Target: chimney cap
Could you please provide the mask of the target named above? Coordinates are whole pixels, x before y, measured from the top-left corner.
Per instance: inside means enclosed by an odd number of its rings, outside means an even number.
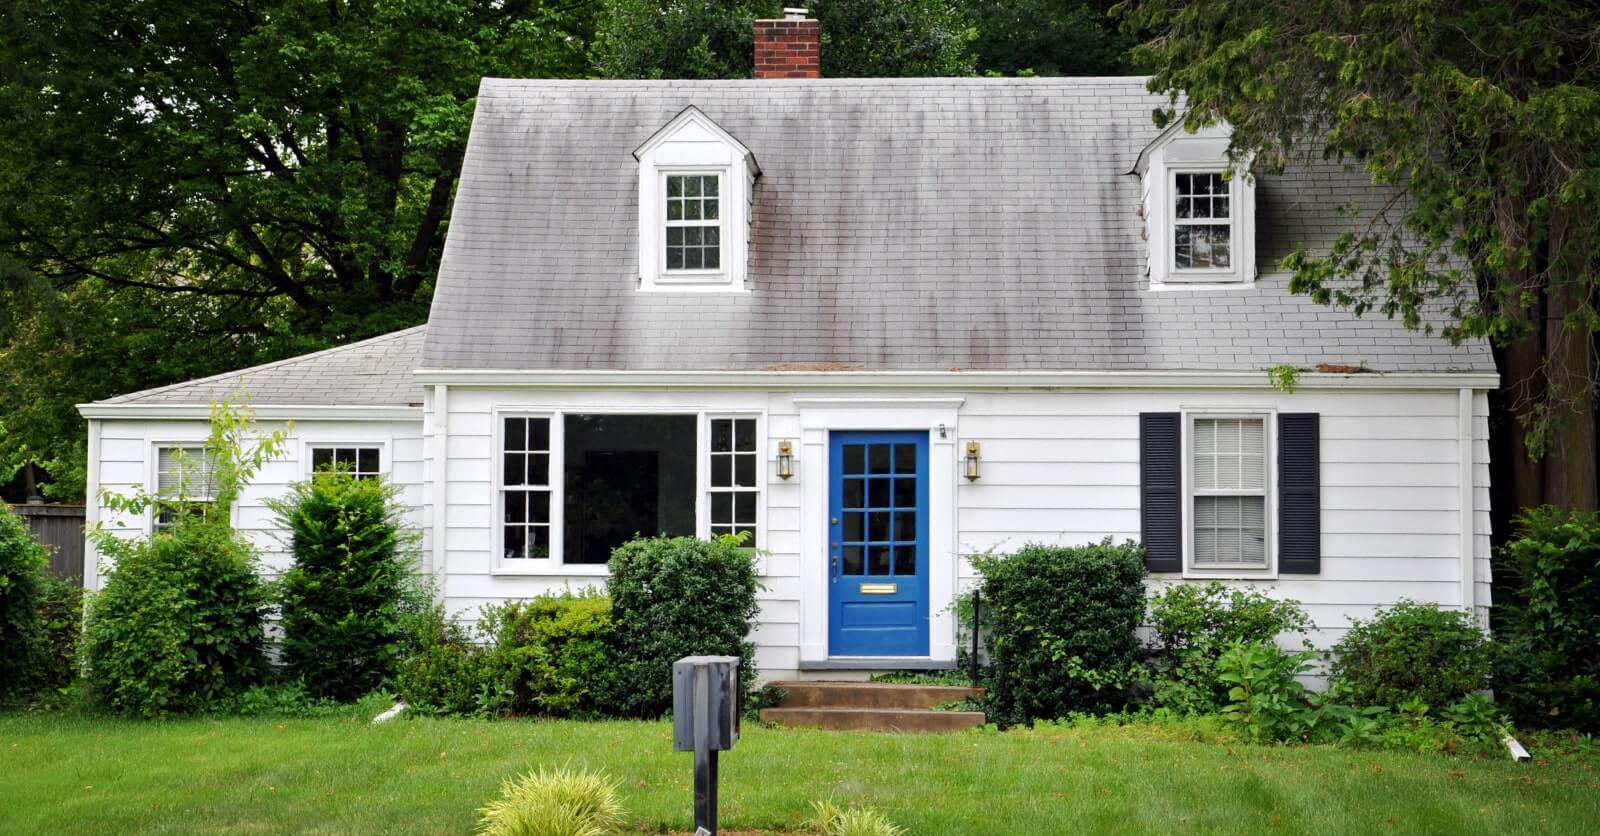
[[[783,10],[786,20],[805,20],[810,10],[802,7],[785,7]]]

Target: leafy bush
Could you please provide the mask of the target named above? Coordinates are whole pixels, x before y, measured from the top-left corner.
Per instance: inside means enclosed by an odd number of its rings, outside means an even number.
[[[1223,715],[1238,724],[1247,740],[1254,742],[1284,741],[1298,738],[1312,720],[1304,686],[1296,677],[1309,669],[1314,653],[1310,651],[1292,653],[1284,651],[1269,640],[1235,641],[1229,644],[1216,661],[1216,678],[1227,690],[1228,704],[1222,708]]]
[[[1116,546],[1108,539],[1099,544],[1073,547],[1029,545],[1010,555],[979,554],[971,559],[982,579],[983,618],[993,670],[990,697],[996,722],[1014,724],[1061,717],[1073,712],[1104,713],[1118,711],[1129,703],[1132,685],[1138,679],[1140,646],[1135,632],[1144,610],[1144,569],[1142,548],[1133,542]]]
[[[1345,688],[1350,700],[1360,706],[1396,706],[1413,698],[1435,707],[1447,706],[1488,685],[1491,661],[1489,643],[1468,612],[1442,609],[1436,605],[1402,601],[1389,610],[1380,610],[1372,621],[1354,620],[1350,632],[1335,646],[1331,674]]]
[[[77,649],[82,634],[84,591],[82,587],[70,581],[47,578],[41,588],[39,611],[44,640],[44,653],[38,669],[38,683],[40,687],[59,690],[70,685],[77,675]]]
[[[500,797],[481,808],[479,832],[488,836],[603,836],[619,832],[625,823],[625,812],[617,798],[617,783],[602,773],[564,768],[542,769],[502,783]]]
[[[489,697],[488,677],[482,648],[474,642],[471,633],[455,620],[447,617],[442,603],[434,603],[406,620],[407,651],[399,665],[396,684],[401,698],[416,712],[426,714],[477,714]]]
[[[813,815],[803,825],[805,831],[825,836],[901,836],[905,831],[891,822],[885,815],[871,808],[841,808],[829,801],[812,801]]]
[[[40,667],[46,659],[45,628],[40,616],[39,607],[45,584],[45,569],[48,564],[48,552],[31,537],[21,519],[0,502],[0,699],[26,694],[42,684]]]
[[[748,693],[755,676],[753,645],[746,640],[759,607],[756,598],[758,586],[753,554],[740,547],[738,538],[726,537],[709,542],[686,537],[658,537],[627,542],[613,551],[608,588],[612,601],[615,633],[611,682],[604,702],[607,712],[625,716],[654,717],[671,709],[671,665],[679,658],[691,655],[739,656],[742,693]]]
[[[217,707],[258,681],[264,671],[263,620],[269,599],[257,576],[255,553],[227,527],[193,516],[167,531],[139,540],[100,539],[101,551],[113,561],[102,591],[91,599],[83,643],[89,685],[111,708],[120,712],[150,717]]]
[[[292,538],[293,565],[280,581],[282,660],[290,677],[301,679],[312,696],[350,701],[390,680],[403,647],[402,598],[409,574],[408,555],[395,501],[397,489],[376,479],[358,479],[347,471],[318,472],[310,481],[293,485],[288,496],[268,503]]]
[[[562,593],[485,608],[479,624],[480,633],[491,642],[485,654],[485,671],[499,697],[501,713],[523,714],[590,715],[596,711],[598,694],[610,672],[608,645],[612,635],[612,601],[590,589],[579,593]]]
[[[1311,623],[1296,601],[1275,599],[1253,588],[1229,587],[1215,581],[1205,584],[1173,584],[1150,600],[1150,619],[1157,670],[1153,701],[1158,705],[1189,713],[1217,712],[1228,700],[1229,685],[1217,676],[1217,662],[1224,652],[1236,642],[1270,642],[1284,632],[1304,632]]]
[[[1519,536],[1505,546],[1505,579],[1513,591],[1496,609],[1496,633],[1504,649],[1495,676],[1496,692],[1519,724],[1543,727],[1567,727],[1600,734],[1600,515],[1579,513],[1566,514],[1547,505],[1519,516]]]

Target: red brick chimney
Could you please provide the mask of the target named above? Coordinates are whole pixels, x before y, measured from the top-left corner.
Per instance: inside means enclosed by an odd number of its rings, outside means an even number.
[[[754,25],[754,37],[755,79],[807,78],[815,79],[820,77],[820,22],[805,18],[809,10],[802,8],[784,8],[785,20],[755,20]]]

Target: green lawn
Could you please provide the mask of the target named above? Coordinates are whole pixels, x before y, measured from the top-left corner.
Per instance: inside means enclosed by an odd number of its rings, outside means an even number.
[[[799,823],[816,797],[875,806],[914,834],[1031,834],[1082,832],[1463,833],[1600,832],[1600,776],[1595,759],[1566,754],[1531,765],[1441,756],[1359,753],[1323,748],[1262,748],[1168,740],[1176,732],[1107,728],[913,737],[747,727],[736,750],[723,756],[722,820],[725,830],[785,831]],[[373,728],[359,718],[303,720],[190,720],[150,723],[52,716],[0,715],[0,833],[468,833],[475,825],[475,808],[495,793],[502,777],[544,763],[602,767],[620,781],[623,801],[642,832],[682,831],[690,828],[690,756],[671,752],[669,727],[662,723],[404,720]]]

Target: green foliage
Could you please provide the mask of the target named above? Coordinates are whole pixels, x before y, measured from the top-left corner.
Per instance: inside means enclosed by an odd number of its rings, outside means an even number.
[[[1334,647],[1331,675],[1347,689],[1347,697],[1358,706],[1395,706],[1413,698],[1432,706],[1446,706],[1488,686],[1491,661],[1490,645],[1468,612],[1441,609],[1438,605],[1402,601],[1388,610],[1380,609],[1371,621],[1353,620],[1349,633]]]
[[[513,601],[483,609],[478,628],[489,644],[485,654],[485,673],[500,701],[499,713],[589,716],[597,712],[597,700],[610,673],[611,659],[607,648],[612,636],[612,605],[610,599],[592,589],[576,593],[549,594],[524,601]]]
[[[988,635],[988,653],[993,665],[991,697],[993,718],[1006,725],[1060,717],[1074,711],[1097,713],[1118,711],[1129,703],[1131,687],[1138,677],[1140,645],[1135,632],[1144,611],[1144,578],[1143,549],[1133,542],[1115,546],[1109,538],[1100,544],[1070,547],[1028,545],[1011,555],[978,554],[972,557],[973,566],[982,577],[983,623]]]
[[[100,539],[100,550],[110,563],[103,590],[91,598],[82,645],[88,682],[98,697],[116,712],[149,717],[221,707],[260,679],[264,671],[263,620],[270,598],[258,579],[255,552],[224,525],[191,517],[167,531],[136,540]]]
[[[33,539],[22,520],[5,505],[0,502],[0,699],[26,694],[42,684],[41,669],[47,660],[46,628],[40,616],[41,599],[45,592],[45,570],[48,565],[48,552]]]
[[[1304,726],[1306,709],[1305,688],[1296,677],[1309,670],[1314,654],[1308,650],[1289,654],[1268,640],[1234,640],[1216,661],[1217,680],[1228,689],[1228,703],[1221,712],[1239,725],[1247,740],[1260,743],[1296,739]]]
[[[407,650],[397,672],[396,685],[400,697],[417,713],[471,715],[480,713],[480,697],[487,701],[490,694],[482,649],[474,642],[470,631],[446,615],[442,604],[435,603],[406,619]]]
[[[902,836],[906,831],[891,822],[887,817],[874,809],[863,807],[841,808],[829,800],[812,801],[813,814],[802,826],[805,831],[823,836]]]
[[[1267,375],[1269,383],[1274,389],[1286,393],[1292,393],[1298,385],[1299,379],[1299,370],[1293,365],[1284,364],[1267,368]]]
[[[1107,12],[1117,0],[1099,0],[1095,2],[1064,2],[1060,0],[969,0],[964,4],[975,23],[979,34],[973,45],[980,73],[999,75],[1083,76],[1130,74],[1136,70],[1129,53],[1138,39],[1120,31]]]
[[[1236,642],[1271,642],[1283,633],[1306,632],[1311,622],[1295,600],[1276,600],[1252,587],[1231,587],[1214,581],[1206,584],[1181,583],[1170,585],[1150,600],[1149,612],[1157,669],[1153,701],[1157,705],[1188,713],[1207,713],[1219,710],[1228,699],[1229,684],[1218,678],[1217,662],[1226,650]]]
[[[407,548],[411,540],[402,530],[396,501],[398,489],[377,479],[360,479],[341,469],[317,473],[311,480],[293,485],[287,497],[268,501],[283,529],[290,533],[294,563],[278,584],[282,632],[282,661],[291,677],[302,679],[312,695],[345,701],[353,700],[391,679],[403,644],[402,605],[412,557]]]
[[[655,717],[671,709],[671,666],[677,659],[692,655],[723,655],[740,657],[741,694],[748,693],[755,678],[754,645],[746,639],[759,606],[755,597],[759,588],[752,551],[742,548],[737,537],[723,537],[713,541],[664,536],[630,541],[615,549],[609,565],[611,577],[607,587],[612,600],[614,628],[612,679],[603,702],[606,712],[624,716]]]
[[[1600,517],[1592,513],[1567,513],[1547,506],[1526,512],[1518,519],[1519,535],[1504,547],[1503,586],[1511,591],[1496,607],[1496,635],[1503,649],[1496,673],[1495,690],[1520,726],[1575,728],[1590,733],[1600,733]]]
[[[549,769],[541,767],[540,771],[502,782],[501,795],[481,809],[479,833],[489,836],[606,836],[620,832],[626,821],[625,812],[618,799],[616,781],[600,772],[562,768]]]
[[[44,656],[38,668],[37,684],[41,687],[59,692],[68,687],[77,676],[77,649],[82,634],[84,598],[84,589],[73,581],[45,578],[39,598],[39,615],[44,634]]]
[[[747,78],[753,74],[753,20],[782,18],[782,3],[771,0],[608,0],[593,51],[594,70],[606,78],[681,78],[714,79]],[[942,76],[969,74],[974,63],[969,46],[978,34],[961,5],[950,0],[814,0],[806,5],[820,25],[821,74],[828,78]]]

